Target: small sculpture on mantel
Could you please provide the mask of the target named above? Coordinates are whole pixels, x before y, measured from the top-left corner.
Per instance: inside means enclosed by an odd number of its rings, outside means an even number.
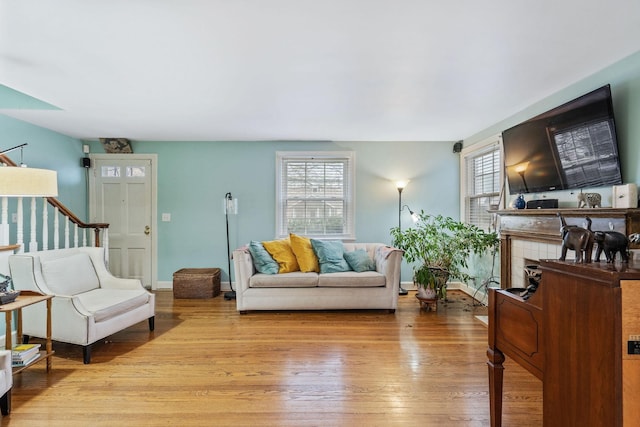
[[[558,260],[565,261],[567,250],[571,249],[575,251],[575,262],[580,263],[584,262],[589,264],[592,260],[592,254],[594,243],[594,237],[591,228],[591,220],[589,217],[585,217],[587,224],[587,228],[585,228],[573,225],[567,225],[565,220],[560,213],[557,214],[561,221],[561,228],[560,228],[562,239],[561,256]]]
[[[602,207],[601,200],[601,195],[598,193],[583,193],[582,189],[577,196],[578,202],[578,208],[582,208],[586,206],[587,208],[591,208]]]
[[[594,240],[596,244],[596,252],[594,258],[595,261],[599,261],[601,253],[604,251],[607,264],[615,262],[616,253],[620,251],[622,262],[627,263],[629,260],[628,244],[629,244],[627,237],[622,233],[614,231],[594,231]]]

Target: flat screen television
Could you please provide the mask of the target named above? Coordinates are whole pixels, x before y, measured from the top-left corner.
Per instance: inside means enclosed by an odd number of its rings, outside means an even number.
[[[619,185],[622,181],[620,164],[610,86],[606,85],[582,96],[506,130],[502,133],[504,152],[504,163],[510,194],[516,194]]]

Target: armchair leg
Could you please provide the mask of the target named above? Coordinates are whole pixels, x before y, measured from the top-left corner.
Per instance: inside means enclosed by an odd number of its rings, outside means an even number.
[[[88,346],[83,346],[83,360],[84,364],[90,364],[91,356],[91,345],[86,345]]]
[[[153,316],[148,319],[149,327],[149,329],[150,331],[154,331],[155,327],[155,316]]]
[[[10,389],[1,397],[0,398],[0,412],[4,415],[9,415],[9,414],[11,410],[11,389]]]

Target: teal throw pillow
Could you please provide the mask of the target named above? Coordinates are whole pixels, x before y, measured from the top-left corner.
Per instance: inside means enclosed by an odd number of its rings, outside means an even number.
[[[258,272],[266,274],[277,274],[279,270],[279,265],[271,256],[266,250],[261,242],[257,241],[251,241],[248,247],[249,251],[251,254],[253,261],[255,267]]]
[[[351,268],[344,258],[344,247],[341,241],[326,241],[311,239],[312,247],[318,258],[320,269],[320,273],[330,273],[351,271]]]
[[[370,258],[369,254],[363,249],[359,249],[352,251],[344,253],[344,257],[348,264],[354,271],[359,272],[371,271],[375,270],[375,264],[374,260]]]

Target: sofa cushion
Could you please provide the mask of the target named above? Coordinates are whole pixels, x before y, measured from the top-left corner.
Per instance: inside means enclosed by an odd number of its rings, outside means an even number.
[[[275,275],[256,274],[251,277],[249,281],[249,287],[254,288],[300,288],[317,287],[318,283],[318,273],[310,272],[305,273],[301,272],[292,272]]]
[[[320,273],[330,273],[350,271],[352,269],[344,258],[344,248],[341,241],[324,241],[315,239],[311,239],[312,246],[318,258],[320,267]]]
[[[299,268],[295,254],[293,252],[288,238],[279,240],[269,241],[262,242],[265,249],[279,265],[279,269],[278,273],[286,273],[299,271]]]
[[[381,287],[385,286],[386,282],[385,276],[379,272],[371,271],[358,273],[354,272],[328,273],[319,275],[318,284],[319,287]]]
[[[347,262],[352,269],[356,272],[372,271],[376,269],[376,266],[374,261],[369,255],[366,250],[362,249],[358,249],[354,251],[348,251],[344,253],[344,257]]]
[[[320,270],[318,259],[314,251],[309,238],[290,233],[290,241],[291,247],[295,255],[301,272],[319,272]]]
[[[150,298],[149,294],[145,289],[133,290],[111,289],[94,289],[94,290],[76,295],[84,307],[93,314],[96,322],[108,320],[117,316],[131,311],[148,303]]]
[[[56,294],[65,295],[74,295],[99,288],[99,281],[92,262],[88,254],[84,253],[77,253],[72,255],[41,261],[41,268],[44,279],[51,291]]]
[[[279,266],[278,264],[265,249],[262,243],[257,241],[251,241],[248,247],[248,249],[252,257],[253,262],[254,266],[258,272],[265,274],[277,274],[279,270]]]

